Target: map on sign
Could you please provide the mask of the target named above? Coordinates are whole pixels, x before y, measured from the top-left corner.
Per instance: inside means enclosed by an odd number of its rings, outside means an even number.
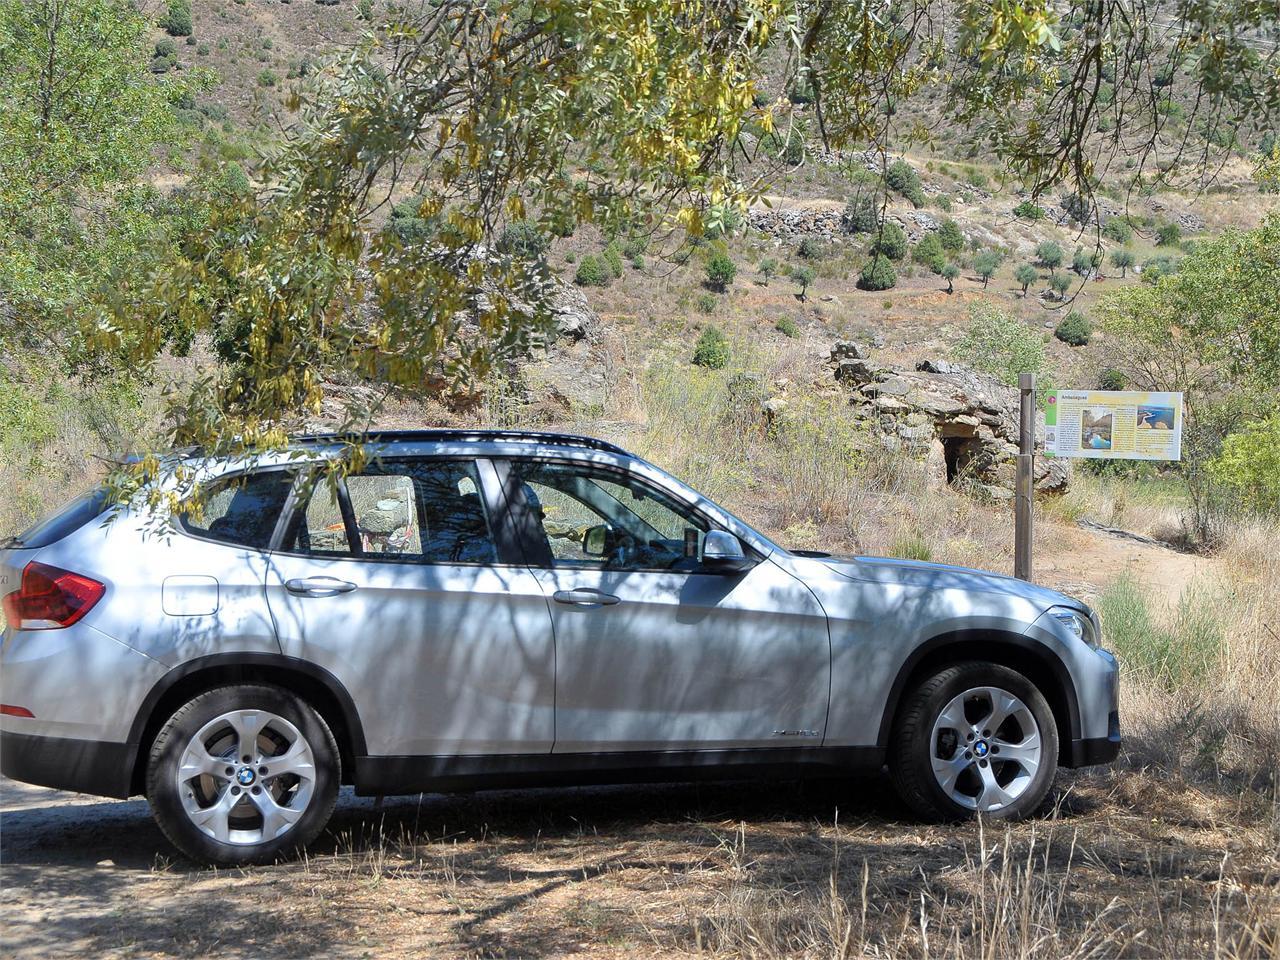
[[[1108,458],[1151,460],[1180,460],[1183,419],[1183,394],[1125,391],[1082,391],[1060,390],[1047,392],[1045,411],[1045,451],[1047,455],[1062,457]]]

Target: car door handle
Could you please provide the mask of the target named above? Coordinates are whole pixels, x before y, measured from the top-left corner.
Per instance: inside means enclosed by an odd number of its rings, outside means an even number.
[[[357,589],[356,584],[327,576],[315,576],[285,581],[285,587],[290,593],[311,597],[325,597],[350,592]]]
[[[553,594],[553,598],[557,603],[582,606],[603,606],[614,605],[620,602],[619,597],[591,589],[576,589],[565,591],[557,591]]]

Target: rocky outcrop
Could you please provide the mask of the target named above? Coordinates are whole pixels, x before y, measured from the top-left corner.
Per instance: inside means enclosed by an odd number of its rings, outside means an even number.
[[[887,449],[919,458],[925,463],[934,485],[973,483],[994,499],[1012,499],[1019,428],[1019,391],[985,374],[951,361],[928,358],[909,370],[882,366],[874,361],[865,347],[852,341],[838,341],[830,353],[835,379],[845,387],[855,416],[868,422]],[[1040,456],[1035,462],[1035,485],[1039,491],[1057,493],[1065,491],[1071,478],[1067,461]],[[1037,439],[1043,439],[1043,416],[1037,415]]]
[[[843,211],[839,209],[811,207],[790,207],[786,208],[752,208],[747,214],[747,224],[751,229],[769,236],[780,244],[795,244],[808,236],[827,243],[842,243],[865,242],[871,239],[872,234],[850,234],[843,225]],[[910,243],[916,243],[927,234],[940,228],[939,220],[932,214],[919,209],[888,213],[886,219],[901,226]]]

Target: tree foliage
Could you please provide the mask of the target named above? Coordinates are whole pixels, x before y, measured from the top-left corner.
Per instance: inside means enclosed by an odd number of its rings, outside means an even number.
[[[1043,339],[1032,329],[1016,317],[985,300],[978,300],[969,306],[969,326],[957,349],[959,355],[975,368],[992,375],[1009,385],[1017,385],[1020,372],[1037,374],[1042,389],[1048,389],[1046,356]]]
[[[734,280],[737,270],[736,263],[725,253],[717,253],[707,261],[705,269],[708,284],[715,290],[723,292]]]
[[[859,289],[870,291],[880,291],[893,288],[898,280],[892,260],[887,256],[881,253],[876,253],[859,274],[856,284]]]

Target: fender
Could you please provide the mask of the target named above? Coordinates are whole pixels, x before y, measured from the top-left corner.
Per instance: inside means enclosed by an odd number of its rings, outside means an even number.
[[[170,697],[184,701],[209,685],[201,680],[201,674],[213,674],[216,678],[214,684],[246,682],[275,682],[287,687],[289,676],[303,680],[299,686],[323,693],[329,702],[312,704],[331,726],[338,720],[342,728],[333,730],[341,754],[344,782],[354,774],[354,759],[367,753],[365,735],[355,703],[341,682],[328,671],[308,661],[279,654],[256,652],[234,652],[199,657],[176,666],[157,681],[142,702],[132,723],[127,744],[134,792],[140,794],[145,771],[144,751],[169,715],[167,711],[156,711]],[[308,690],[291,688],[293,692],[306,694]]]
[[[993,652],[1000,651],[1011,655],[1010,667],[1035,665],[1043,675],[1030,677],[1042,690],[1064,735],[1059,738],[1065,748],[1080,737],[1079,707],[1075,687],[1068,670],[1058,655],[1044,643],[1024,635],[1001,630],[967,629],[943,632],[918,645],[902,664],[890,689],[876,742],[881,748],[887,748],[899,702],[909,681],[916,672],[931,661],[940,663],[969,658],[991,661]]]

